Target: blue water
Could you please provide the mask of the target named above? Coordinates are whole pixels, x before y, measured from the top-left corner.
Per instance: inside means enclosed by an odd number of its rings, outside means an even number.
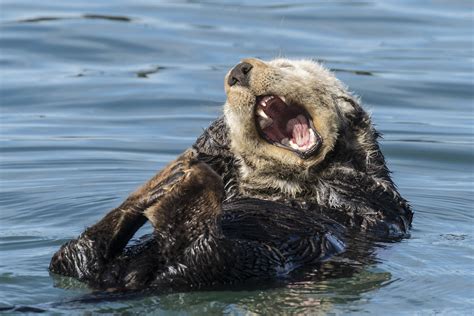
[[[352,1],[130,1],[62,1],[0,0],[0,138],[1,142],[0,171],[0,307],[16,305],[40,308],[48,313],[82,314],[86,312],[171,315],[230,314],[344,314],[457,315],[472,314],[474,309],[473,124],[474,109],[473,28],[473,1],[376,0]],[[223,78],[227,70],[241,59],[249,56],[269,59],[277,56],[319,59],[360,96],[384,136],[382,147],[401,193],[412,203],[415,213],[411,239],[379,248],[376,253],[378,261],[351,276],[315,282],[294,282],[284,286],[261,290],[182,293],[89,303],[71,301],[91,291],[78,282],[50,276],[47,269],[50,258],[62,243],[76,236],[124,199],[134,189],[188,147],[207,125],[220,114],[224,99]]]

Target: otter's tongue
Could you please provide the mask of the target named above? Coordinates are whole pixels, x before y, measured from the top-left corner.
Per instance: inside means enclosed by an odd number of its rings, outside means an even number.
[[[295,118],[288,121],[286,129],[289,134],[291,134],[291,141],[296,144],[300,147],[308,147],[310,140],[310,132],[307,119],[301,114]]]

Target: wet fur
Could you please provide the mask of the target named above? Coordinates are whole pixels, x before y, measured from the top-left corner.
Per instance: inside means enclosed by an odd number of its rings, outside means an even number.
[[[227,100],[224,106],[225,116],[215,121],[197,140],[193,146],[129,197],[125,202],[79,236],[66,244],[53,256],[50,266],[51,271],[83,280],[96,289],[134,289],[152,288],[162,290],[206,288],[255,280],[268,280],[287,275],[294,270],[314,265],[344,250],[344,232],[379,239],[397,239],[407,236],[412,216],[409,205],[399,194],[392,180],[377,142],[379,135],[359,103],[333,75],[318,64],[311,61],[292,61],[279,59],[269,62],[247,59],[253,66],[249,87],[226,86]],[[266,143],[257,133],[254,117],[255,97],[264,94],[284,95],[287,100],[306,107],[324,144],[313,157],[302,159],[293,153]],[[133,247],[126,247],[129,240],[148,219],[153,224],[154,234]]]

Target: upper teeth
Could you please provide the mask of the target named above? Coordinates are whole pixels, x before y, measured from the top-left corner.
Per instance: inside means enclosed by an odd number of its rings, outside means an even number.
[[[262,108],[258,108],[257,110],[257,114],[259,117],[259,124],[262,130],[269,126],[273,123],[273,120],[266,114]]]
[[[275,96],[271,95],[270,95],[262,98],[259,103],[262,107],[266,107],[268,102],[275,98]],[[285,104],[286,102],[286,98],[282,96],[278,96]]]
[[[265,107],[267,106],[267,102],[273,99],[275,97],[273,96],[266,96],[262,98],[260,102],[259,102],[261,106]]]
[[[270,119],[269,118],[265,112],[264,113],[263,109],[259,108],[257,111],[257,114],[262,117],[266,119]]]

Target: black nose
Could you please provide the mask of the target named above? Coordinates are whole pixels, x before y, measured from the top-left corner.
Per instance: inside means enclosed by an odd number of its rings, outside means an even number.
[[[228,82],[229,86],[234,86],[232,85],[238,84],[242,86],[248,86],[249,84],[250,71],[253,67],[252,65],[246,62],[242,62],[235,66],[231,71],[228,78]]]

